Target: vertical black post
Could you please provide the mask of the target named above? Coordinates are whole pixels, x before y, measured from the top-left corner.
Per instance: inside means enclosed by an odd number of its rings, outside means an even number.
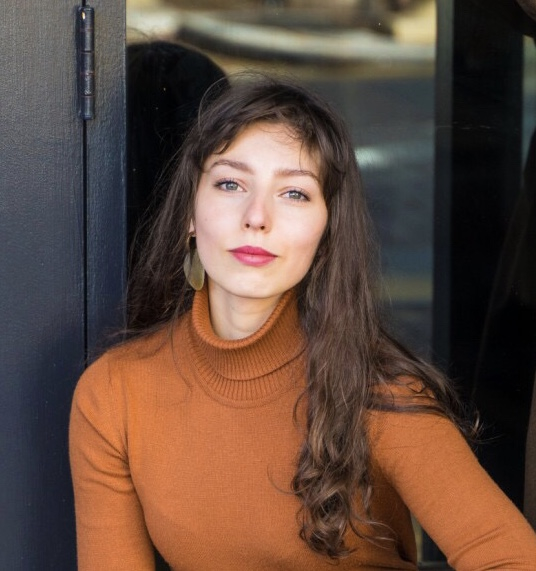
[[[436,102],[435,244],[433,345],[436,357],[460,386],[465,399],[472,402],[480,412],[485,427],[484,438],[496,437],[497,441],[485,443],[477,449],[481,462],[508,495],[521,507],[523,489],[524,439],[531,381],[521,370],[520,355],[529,343],[516,326],[517,315],[506,305],[498,318],[498,284],[504,283],[504,274],[513,268],[508,257],[515,257],[515,251],[508,252],[505,241],[515,223],[514,211],[521,187],[523,37],[517,26],[520,11],[515,2],[468,0],[438,1],[438,46]],[[425,546],[425,558],[432,558],[439,552],[428,541]]]
[[[95,66],[95,118],[86,122],[86,168],[85,172],[87,239],[86,265],[87,285],[87,346],[89,358],[100,351],[107,342],[106,335],[123,324],[121,306],[126,280],[126,64],[126,15],[125,0],[110,2],[106,0],[92,0],[91,5],[94,10]]]
[[[523,475],[523,408],[517,405],[515,352],[508,355],[513,333],[506,328],[494,342],[504,358],[498,363],[488,347],[494,286],[505,267],[500,264],[516,201],[521,188],[521,153],[523,42],[521,33],[515,29],[515,19],[500,6],[508,3],[455,0],[451,2],[438,2],[438,35],[439,39],[436,111],[436,150],[434,341],[435,354],[459,383],[466,399],[472,399],[481,411],[484,423],[496,427],[497,444],[485,444],[478,450],[483,464],[514,501],[521,505]],[[494,360],[498,365],[493,378],[485,372]],[[521,431],[511,432],[514,423],[521,424]]]

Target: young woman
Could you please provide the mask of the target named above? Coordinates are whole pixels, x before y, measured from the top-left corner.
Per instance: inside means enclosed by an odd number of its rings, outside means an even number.
[[[76,504],[79,568],[83,570],[154,570],[153,544],[174,570],[289,570],[352,569],[416,569],[416,549],[410,514],[414,514],[457,570],[536,569],[536,537],[526,521],[480,467],[465,441],[471,428],[460,420],[459,404],[443,376],[396,344],[380,327],[375,293],[375,263],[370,226],[353,149],[342,121],[319,98],[295,85],[268,79],[238,82],[216,94],[201,112],[182,149],[166,201],[155,221],[129,291],[131,340],[105,354],[89,367],[76,388],[71,419],[71,458]]]

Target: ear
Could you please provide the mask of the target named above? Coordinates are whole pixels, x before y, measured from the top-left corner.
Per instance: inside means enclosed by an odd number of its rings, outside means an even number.
[[[193,219],[190,221],[189,230],[189,234],[194,234],[195,232],[195,228],[194,224]]]

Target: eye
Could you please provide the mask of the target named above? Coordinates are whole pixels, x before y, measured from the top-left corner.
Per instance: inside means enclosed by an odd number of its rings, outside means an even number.
[[[295,189],[293,189],[286,191],[283,195],[292,200],[301,201],[309,201],[309,197],[303,192],[299,190]]]
[[[239,190],[240,188],[239,184],[235,181],[231,179],[222,179],[224,180],[220,180],[215,183],[215,187],[219,188],[222,190],[229,192],[233,192]]]

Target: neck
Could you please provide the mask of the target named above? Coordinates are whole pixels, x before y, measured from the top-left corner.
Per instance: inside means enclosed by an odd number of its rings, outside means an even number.
[[[222,295],[220,291],[209,282],[209,297],[210,319],[214,333],[222,339],[243,339],[258,331],[272,313],[276,306],[280,296],[260,299],[235,296],[231,297]]]

